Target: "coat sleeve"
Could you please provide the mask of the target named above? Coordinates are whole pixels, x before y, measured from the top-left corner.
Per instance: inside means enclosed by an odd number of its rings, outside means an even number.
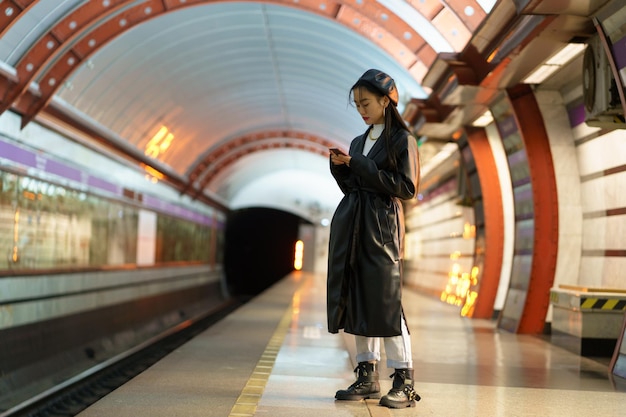
[[[383,193],[405,200],[415,197],[418,189],[419,182],[418,171],[419,167],[417,145],[412,136],[407,134],[401,140],[398,147],[397,171],[379,169],[375,161],[365,156],[357,154],[353,155],[350,164],[350,169],[363,180],[363,184],[373,188]]]
[[[335,165],[330,162],[330,158],[329,156],[330,171],[344,195],[349,193],[352,188],[354,188],[354,173],[349,166],[343,165]],[[359,154],[356,149],[359,140],[362,139],[363,135],[357,137],[352,140],[350,145],[349,154],[354,157],[355,154]]]
[[[330,171],[344,195],[348,193],[349,191],[347,182],[350,175],[350,168],[345,165],[335,165],[330,161]]]

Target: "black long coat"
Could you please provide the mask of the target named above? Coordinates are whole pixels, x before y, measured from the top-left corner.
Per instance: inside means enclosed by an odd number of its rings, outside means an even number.
[[[344,195],[335,212],[331,223],[329,249],[327,292],[328,331],[335,334],[341,329],[352,334],[373,337],[384,337],[400,335],[402,311],[401,298],[402,272],[401,263],[404,235],[404,220],[401,200],[411,199],[416,195],[418,184],[418,157],[416,139],[407,131],[399,128],[392,132],[392,143],[397,155],[397,170],[392,171],[387,161],[387,153],[383,137],[378,139],[366,157],[362,153],[369,129],[364,134],[355,138],[351,143],[349,153],[352,158],[349,166],[330,164],[332,173]]]

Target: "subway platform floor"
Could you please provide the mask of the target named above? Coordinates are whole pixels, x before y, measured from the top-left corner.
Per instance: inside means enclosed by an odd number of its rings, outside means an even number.
[[[540,336],[514,334],[498,329],[494,321],[461,318],[458,309],[410,290],[404,290],[403,303],[412,339],[416,390],[422,398],[413,408],[394,410],[378,405],[378,400],[349,402],[333,400],[336,390],[345,388],[354,381],[354,338],[347,334],[329,334],[326,329],[325,276],[298,272],[288,276],[127,383],[82,412],[78,417],[235,417],[256,416],[279,417],[383,417],[391,416],[486,417],[590,416],[616,417],[626,415],[626,393],[608,372],[608,361],[582,357],[554,345]],[[385,367],[384,351],[380,369],[382,394],[391,388],[391,370]]]

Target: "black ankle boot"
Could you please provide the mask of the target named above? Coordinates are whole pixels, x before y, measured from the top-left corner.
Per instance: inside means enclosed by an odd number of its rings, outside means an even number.
[[[394,373],[389,377],[393,377],[393,381],[392,388],[387,395],[383,396],[379,404],[390,408],[398,408],[415,407],[415,401],[418,401],[422,398],[415,392],[413,384],[413,369],[396,369]]]
[[[376,364],[367,362],[359,362],[358,366],[354,370],[357,375],[357,380],[345,390],[340,390],[336,392],[335,399],[340,400],[358,400],[371,398],[376,399],[380,398],[379,374],[376,368]]]

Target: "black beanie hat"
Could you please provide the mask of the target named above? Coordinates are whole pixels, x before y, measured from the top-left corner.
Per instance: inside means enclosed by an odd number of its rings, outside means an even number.
[[[388,74],[376,69],[369,69],[361,76],[355,85],[355,87],[359,85],[361,81],[369,84],[382,94],[388,96],[393,104],[397,107],[398,101],[398,92],[394,80]]]

